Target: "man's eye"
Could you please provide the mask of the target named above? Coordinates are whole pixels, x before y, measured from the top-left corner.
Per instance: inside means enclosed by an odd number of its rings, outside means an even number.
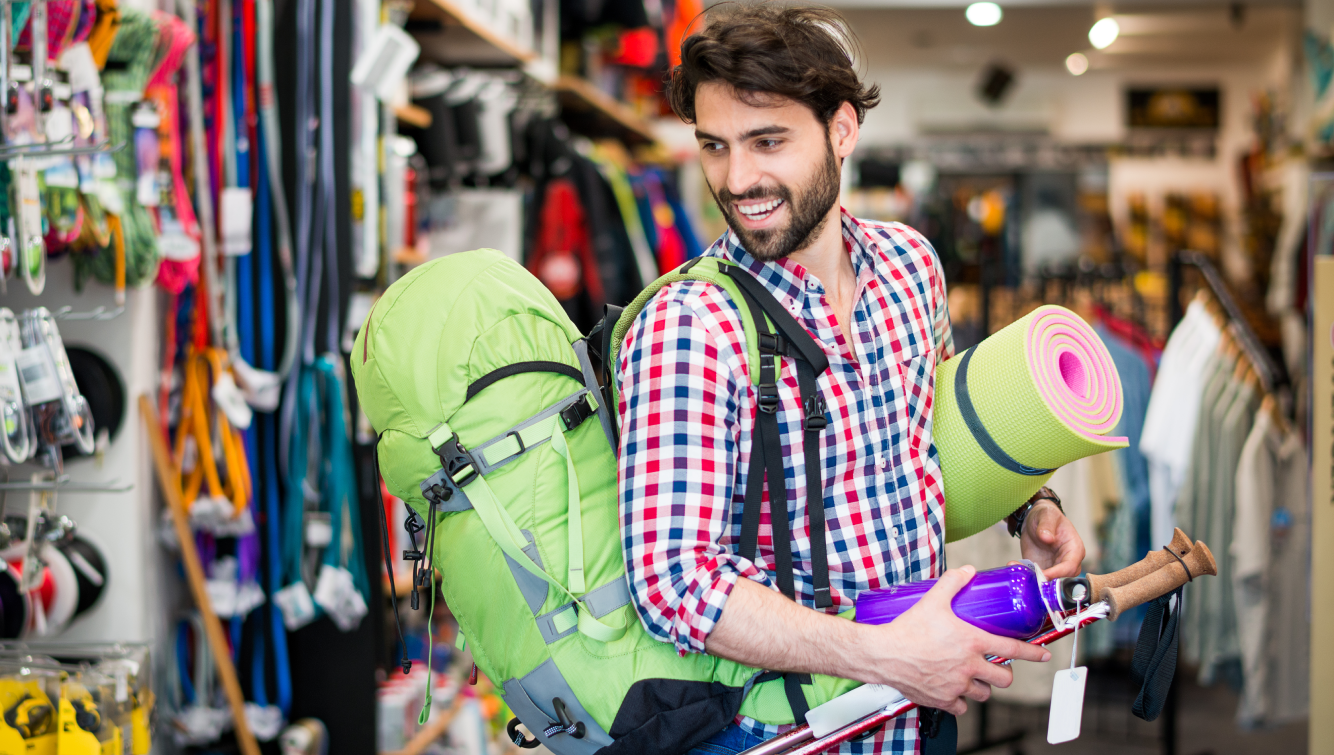
[[[710,152],[718,152],[726,148],[723,144],[715,142],[706,142],[703,146],[703,150]]]
[[[762,139],[757,142],[757,146],[763,149],[771,149],[776,147],[780,144],[779,140],[773,139]]]

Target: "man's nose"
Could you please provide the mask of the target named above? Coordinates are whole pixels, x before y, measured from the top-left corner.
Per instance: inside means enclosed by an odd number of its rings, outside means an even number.
[[[735,196],[740,196],[758,184],[760,176],[760,170],[754,158],[744,150],[733,150],[729,160],[728,168],[727,187],[729,192]]]

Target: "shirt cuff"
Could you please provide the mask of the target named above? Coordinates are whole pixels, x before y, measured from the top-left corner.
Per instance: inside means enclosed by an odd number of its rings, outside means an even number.
[[[718,554],[714,563],[707,566],[701,565],[701,571],[712,572],[712,579],[704,574],[684,591],[672,628],[673,641],[680,654],[706,652],[706,641],[720,619],[729,596],[739,579],[748,578],[769,587],[769,580],[764,572],[756,568],[750,560],[726,554]]]

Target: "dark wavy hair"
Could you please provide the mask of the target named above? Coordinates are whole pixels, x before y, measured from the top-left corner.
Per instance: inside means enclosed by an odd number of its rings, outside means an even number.
[[[704,29],[685,38],[681,48],[681,63],[672,70],[667,89],[668,100],[675,113],[687,123],[695,122],[695,94],[699,84],[716,81],[726,83],[748,104],[761,106],[770,102],[767,96],[777,95],[807,105],[826,126],[844,101],[854,106],[860,124],[866,112],[880,102],[878,85],[864,86],[853,68],[853,57],[860,49],[842,16],[831,10],[817,7],[790,7],[768,3],[722,3],[706,12]]]

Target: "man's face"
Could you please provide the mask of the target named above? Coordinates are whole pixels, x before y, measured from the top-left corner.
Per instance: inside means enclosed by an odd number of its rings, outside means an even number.
[[[701,162],[708,186],[732,230],[736,233],[747,252],[760,261],[774,261],[806,248],[819,234],[839,197],[839,167],[828,129],[807,106],[778,96],[751,105],[737,97],[730,87],[717,81],[699,85],[695,98],[697,138],[701,148]]]

